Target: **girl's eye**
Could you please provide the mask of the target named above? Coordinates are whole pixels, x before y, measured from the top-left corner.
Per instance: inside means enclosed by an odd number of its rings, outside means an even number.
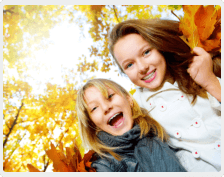
[[[143,56],[144,55],[150,54],[148,53],[152,50],[148,49],[144,52]]]
[[[95,107],[90,111],[92,112],[96,109],[98,108],[96,107]]]
[[[129,68],[134,64],[130,63],[125,67],[127,68]]]
[[[108,97],[109,99],[115,94],[113,93],[114,94],[110,94]]]

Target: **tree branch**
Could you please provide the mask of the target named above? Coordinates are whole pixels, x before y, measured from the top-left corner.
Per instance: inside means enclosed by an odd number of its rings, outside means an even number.
[[[15,119],[10,129],[9,128],[9,132],[6,136],[6,139],[4,140],[3,147],[3,149],[6,144],[8,140],[8,138],[14,127],[16,123],[19,116],[19,114],[24,104],[23,101],[19,109]]]
[[[117,15],[116,9],[115,5],[113,5],[113,9],[115,14],[116,20],[117,18],[118,23],[120,23],[120,21]]]
[[[181,21],[179,17],[172,11],[174,10],[171,10],[171,13],[179,19],[179,21]]]
[[[12,14],[13,13],[15,12],[11,11],[11,9],[14,10],[15,8],[15,6],[11,7],[10,9],[4,10],[3,9],[3,14],[6,14],[8,12]]]
[[[43,157],[44,159],[44,168],[43,172],[46,172],[48,165],[49,167],[49,162],[50,162],[48,157],[47,163],[45,163],[45,161],[46,153]]]
[[[15,13],[13,11],[9,10],[3,10],[3,14],[6,14],[8,12],[12,14]]]

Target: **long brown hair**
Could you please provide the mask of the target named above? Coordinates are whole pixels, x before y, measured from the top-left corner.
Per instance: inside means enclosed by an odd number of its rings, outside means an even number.
[[[138,103],[135,100],[131,95],[131,94],[118,84],[110,80],[104,79],[91,79],[83,86],[79,89],[77,98],[76,103],[76,108],[79,124],[79,128],[80,132],[83,142],[84,146],[89,148],[95,151],[101,156],[108,156],[105,154],[109,153],[119,160],[121,158],[117,154],[113,152],[114,148],[108,147],[106,146],[98,139],[97,134],[100,130],[93,122],[90,118],[88,112],[88,108],[84,96],[86,89],[91,87],[95,87],[106,97],[108,97],[108,93],[107,88],[108,87],[115,91],[116,93],[121,95],[125,98],[129,97],[133,100],[132,113],[132,117],[135,123],[139,125],[141,130],[141,136],[149,133],[149,132],[157,136],[163,141],[166,141],[168,138],[168,136],[160,124],[148,115],[147,111],[144,109],[139,107]]]
[[[134,33],[141,35],[152,47],[156,49],[164,56],[167,66],[167,70],[175,82],[176,80],[180,90],[187,94],[193,95],[193,103],[197,96],[207,97],[205,90],[194,81],[190,76],[187,71],[189,66],[192,62],[192,58],[194,55],[191,51],[190,47],[180,38],[182,34],[179,30],[179,22],[171,20],[153,19],[137,19],[135,20],[128,20],[120,23],[115,26],[112,30],[110,34],[110,44],[109,48],[110,52],[115,60],[121,71],[121,72],[125,73],[118,62],[114,54],[114,46],[119,39],[129,34]],[[221,77],[221,54],[219,53],[213,57],[213,64],[214,72],[216,76]]]

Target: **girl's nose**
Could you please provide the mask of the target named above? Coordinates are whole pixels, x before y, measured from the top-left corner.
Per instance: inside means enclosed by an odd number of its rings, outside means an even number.
[[[147,73],[149,69],[148,64],[144,62],[140,59],[138,62],[138,70],[140,74],[146,74]]]
[[[108,114],[112,108],[112,104],[108,101],[105,101],[104,105],[103,106],[104,114]]]

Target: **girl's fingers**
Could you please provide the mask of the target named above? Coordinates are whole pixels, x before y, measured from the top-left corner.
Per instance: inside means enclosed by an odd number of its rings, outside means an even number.
[[[212,55],[210,54],[202,48],[200,47],[195,47],[193,50],[194,53],[199,56],[203,56],[203,57],[208,59],[212,58]]]
[[[192,79],[194,80],[196,77],[198,73],[198,69],[196,68],[188,68],[187,71]]]
[[[207,53],[203,48],[199,47],[195,47],[194,49],[193,47],[193,52],[199,56],[202,55],[207,54]]]

